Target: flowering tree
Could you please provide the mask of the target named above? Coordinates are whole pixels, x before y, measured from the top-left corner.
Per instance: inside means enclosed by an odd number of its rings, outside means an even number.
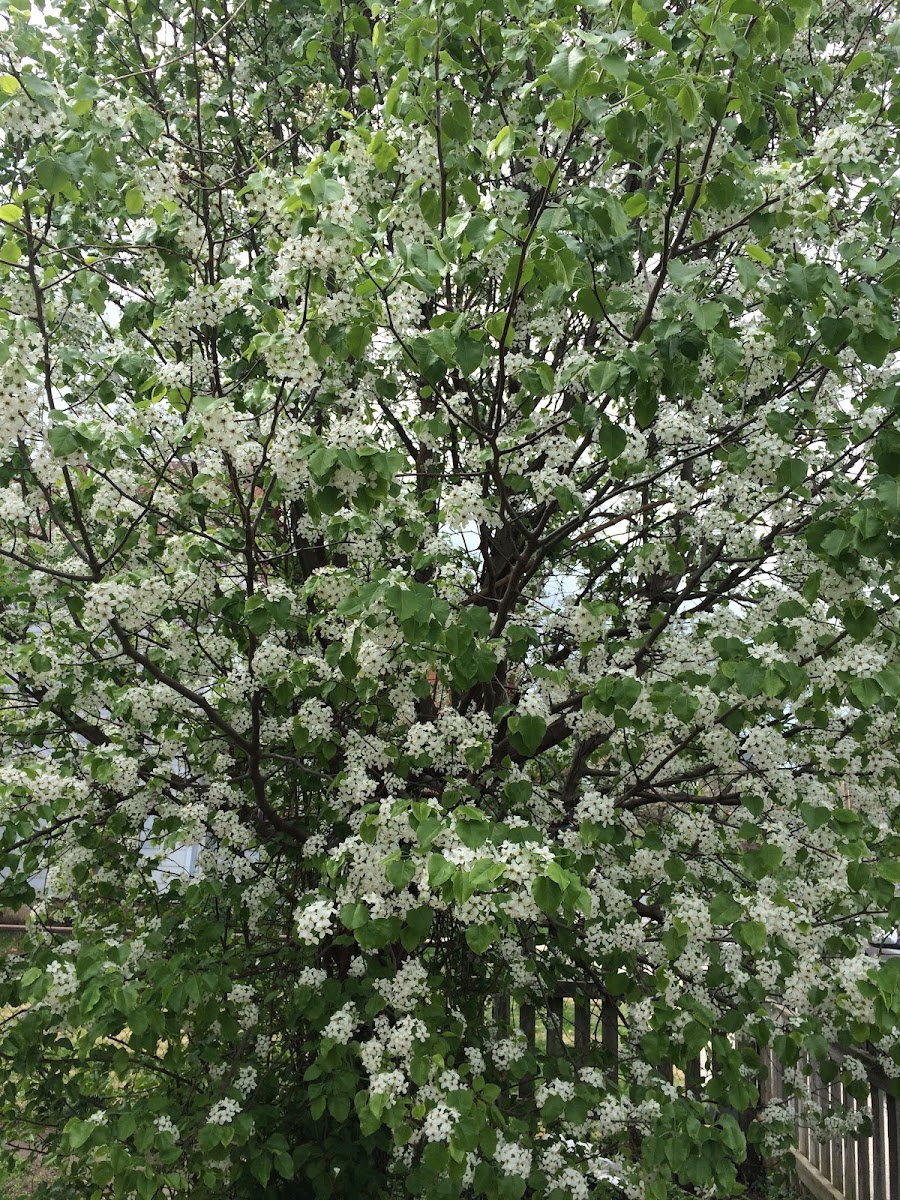
[[[0,967],[0,1123],[7,1139],[51,1148],[68,1197],[536,1197],[737,1195],[754,1159],[787,1143],[785,1112],[758,1102],[765,1049],[774,1048],[799,1090],[803,1049],[865,1093],[861,1046],[900,1074],[895,1028],[900,976],[866,952],[898,920],[900,443],[897,338],[897,32],[888,0],[403,1],[385,8],[350,1],[70,0],[39,22],[5,0],[0,83],[0,379],[0,633],[3,637],[0,792],[0,906],[32,910],[25,946]],[[540,1009],[562,980],[580,980],[618,1014],[620,1057],[526,1044],[490,1005],[495,996]],[[679,1074],[707,1046],[716,1070],[692,1089]],[[200,847],[193,873],[174,870],[176,850]],[[599,1153],[619,1182],[596,1180]]]

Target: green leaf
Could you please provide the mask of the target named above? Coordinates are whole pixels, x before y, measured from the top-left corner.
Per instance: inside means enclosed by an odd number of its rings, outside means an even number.
[[[515,331],[506,312],[501,311],[485,319],[484,327],[499,345],[508,348],[513,342],[515,335]]]
[[[508,726],[510,743],[515,751],[527,757],[533,757],[541,745],[547,730],[546,720],[538,715],[529,713],[509,718]]]
[[[17,223],[21,218],[23,214],[22,208],[14,204],[4,204],[0,206],[0,221],[8,223]]]
[[[20,89],[20,85],[17,79],[13,76],[9,74],[0,74],[0,92],[9,95],[13,95]]]
[[[390,860],[385,869],[386,877],[395,889],[401,891],[408,887],[418,869],[418,864],[412,858],[400,858]]]
[[[888,355],[896,348],[897,338],[887,338],[872,330],[865,330],[857,335],[853,340],[853,346],[862,362],[879,367],[883,365]]]
[[[781,847],[771,844],[763,844],[744,852],[744,862],[747,870],[753,879],[760,880],[773,874],[781,863],[785,853]]]
[[[532,884],[532,894],[536,904],[544,913],[553,914],[558,911],[562,898],[562,888],[552,880],[544,876],[539,876]]]
[[[631,709],[640,697],[642,690],[641,681],[631,676],[621,676],[616,679],[612,691],[613,698],[618,705],[627,710]]]
[[[889,882],[896,885],[900,884],[900,859],[886,859],[878,864],[877,871],[878,875]]]
[[[767,936],[767,929],[764,923],[757,921],[741,922],[737,927],[737,933],[743,943],[753,952],[760,952],[766,944]]]
[[[882,692],[877,682],[873,678],[862,677],[852,680],[849,686],[849,691],[863,709],[868,709],[874,706],[881,700]]]
[[[0,246],[0,262],[14,265],[19,262],[23,254],[22,247],[15,238],[9,237]]]
[[[636,35],[656,48],[668,53],[672,50],[672,43],[670,38],[666,35],[656,26],[647,20],[638,25],[635,31]]]
[[[741,662],[734,671],[734,677],[735,683],[742,694],[748,698],[753,698],[762,693],[765,679],[765,674],[763,668],[753,662]]]
[[[565,93],[570,93],[575,91],[589,69],[590,59],[583,49],[579,47],[562,47],[554,56],[547,69],[547,73],[556,85]]]
[[[428,880],[429,888],[436,891],[445,882],[453,876],[457,868],[441,854],[430,854],[428,861]]]
[[[768,266],[773,265],[774,260],[770,254],[760,246],[752,243],[747,243],[744,247],[745,252],[752,258]]]
[[[265,1188],[268,1184],[272,1171],[272,1160],[271,1156],[268,1152],[261,1150],[256,1150],[250,1162],[250,1170],[255,1179]]]
[[[34,170],[40,186],[46,191],[52,194],[61,193],[71,182],[71,176],[69,172],[57,159],[48,158],[39,162]]]
[[[737,1161],[742,1161],[746,1153],[746,1143],[744,1135],[734,1117],[730,1114],[724,1114],[718,1118],[718,1125],[721,1130],[721,1141]]]
[[[667,877],[677,882],[683,879],[687,872],[687,866],[682,858],[672,855],[665,862],[664,867]]]
[[[601,57],[600,63],[604,71],[611,75],[618,83],[622,83],[626,81],[628,77],[629,67],[626,58],[618,54],[606,54]]]
[[[855,640],[860,641],[869,636],[876,628],[879,618],[879,611],[875,608],[871,607],[861,600],[852,600],[845,605],[842,614],[845,627]]]
[[[132,1177],[135,1181],[137,1191],[142,1200],[150,1200],[159,1194],[159,1185],[151,1174],[140,1174]]]
[[[441,211],[441,202],[439,194],[432,189],[424,189],[419,198],[419,206],[426,221],[432,228],[436,228],[440,223]]]
[[[126,1113],[121,1116],[116,1124],[116,1136],[122,1140],[126,1140],[132,1137],[137,1127],[137,1121],[134,1113]]]
[[[777,470],[777,477],[779,482],[787,488],[795,491],[803,486],[806,480],[808,472],[807,463],[802,459],[794,456],[784,457]]]
[[[145,201],[143,195],[139,189],[135,188],[130,188],[125,194],[124,202],[127,213],[133,216],[140,214],[143,210],[145,205]]]
[[[494,924],[470,925],[466,927],[465,934],[466,941],[470,949],[477,954],[483,954],[495,939],[497,935],[497,928]]]
[[[57,457],[65,457],[74,453],[79,450],[79,443],[71,427],[65,423],[58,423],[51,426],[46,435],[51,448]]]
[[[273,1160],[275,1168],[279,1175],[285,1179],[293,1179],[295,1172],[295,1166],[292,1156],[287,1152],[280,1150],[276,1150],[273,1154]]]
[[[373,334],[371,326],[362,322],[353,322],[347,329],[345,335],[345,345],[350,355],[356,359],[362,359],[365,355],[367,349],[371,342]]]
[[[900,480],[886,475],[878,475],[873,482],[873,488],[879,500],[891,514],[900,514]]]
[[[687,125],[692,125],[696,119],[701,109],[701,101],[696,89],[691,82],[686,82],[679,91],[676,98],[676,102],[684,120]]]
[[[604,415],[597,432],[597,440],[602,452],[609,460],[613,460],[623,453],[627,444],[627,432],[619,426],[614,424]]]
[[[708,302],[697,305],[694,311],[694,320],[698,328],[706,332],[710,331],[717,326],[725,311],[724,305],[716,302]]]
[[[341,907],[339,915],[341,922],[348,930],[355,930],[361,928],[369,922],[370,918],[368,907],[361,901],[345,904]]]
[[[378,101],[377,93],[370,85],[362,85],[357,92],[357,102],[364,110],[369,111],[377,105]],[[291,1176],[285,1176],[287,1179]]]
[[[710,903],[709,909],[710,917],[714,924],[719,925],[729,926],[742,917],[744,912],[743,906],[728,893],[718,893]]]
[[[76,1150],[85,1144],[98,1129],[98,1125],[94,1122],[80,1120],[79,1118],[71,1118],[64,1127],[64,1133],[71,1149]]]
[[[840,349],[846,344],[847,340],[853,329],[853,323],[847,318],[837,318],[825,316],[820,320],[819,330],[823,343],[829,350],[836,351]]]
[[[484,359],[487,348],[484,343],[464,334],[457,339],[454,357],[457,364],[465,376],[470,376],[480,367]]]
[[[844,529],[835,529],[821,540],[821,549],[831,557],[839,557],[854,544],[853,534]]]
[[[489,154],[494,157],[505,158],[509,158],[513,153],[515,141],[515,131],[511,126],[505,125],[492,140],[489,146]]]
[[[865,541],[875,538],[885,530],[885,524],[872,508],[863,508],[851,518],[851,524],[859,530],[861,538]]]
[[[521,1200],[525,1193],[527,1186],[527,1180],[517,1175],[501,1174],[498,1179],[494,1189],[490,1194],[498,1200]]]

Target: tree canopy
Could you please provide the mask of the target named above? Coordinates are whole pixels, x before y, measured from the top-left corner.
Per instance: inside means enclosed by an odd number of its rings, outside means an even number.
[[[792,1134],[785,1108],[758,1102],[769,1047],[803,1095],[803,1051],[865,1093],[864,1047],[897,1076],[900,973],[867,952],[899,921],[900,463],[897,26],[887,0],[397,0],[68,0],[42,14],[4,0],[0,36],[0,746],[0,907],[31,910],[23,951],[0,960],[0,1126],[53,1151],[67,1197],[481,1197],[492,1200],[738,1195],[749,1156],[783,1150]],[[537,1007],[574,979],[618,1014],[620,1057],[524,1042],[494,998]],[[716,1072],[689,1089],[679,1074],[708,1046]],[[177,871],[173,854],[193,844],[197,870]]]

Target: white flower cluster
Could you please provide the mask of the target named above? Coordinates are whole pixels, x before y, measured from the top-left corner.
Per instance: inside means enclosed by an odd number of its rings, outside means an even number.
[[[252,660],[252,669],[255,676],[260,679],[273,679],[287,670],[292,662],[292,655],[288,648],[272,639],[265,639],[258,644]]]
[[[395,654],[393,647],[384,644],[374,638],[364,638],[360,644],[356,655],[358,667],[361,675],[366,678],[376,680],[387,674],[391,670]]]
[[[497,1069],[503,1071],[516,1062],[522,1059],[528,1053],[528,1044],[523,1034],[518,1036],[499,1039],[489,1049],[490,1056]]]
[[[198,327],[218,324],[228,315],[245,305],[247,296],[252,289],[252,282],[249,277],[236,274],[222,278],[215,287],[202,286],[194,289],[182,299],[173,303],[167,308],[165,334],[171,341],[186,345],[195,338]]]
[[[318,899],[307,905],[296,910],[294,916],[299,939],[307,945],[317,945],[331,930],[336,908],[332,901],[325,899]]]
[[[409,1083],[404,1073],[399,1068],[377,1073],[370,1077],[369,1084],[369,1090],[371,1094],[386,1095],[391,1103],[408,1092]]]
[[[670,918],[679,920],[687,930],[691,939],[702,940],[712,937],[713,929],[707,904],[701,897],[686,891],[679,891],[672,898],[670,910]]]
[[[465,480],[458,484],[445,487],[442,496],[442,519],[450,530],[461,531],[476,529],[481,525],[496,527],[499,523],[499,519],[487,500],[482,494],[481,485],[474,480]]]
[[[507,1141],[503,1134],[499,1132],[495,1156],[495,1163],[502,1173],[527,1179],[531,1172],[532,1166],[532,1150],[513,1141]]]
[[[410,1012],[428,998],[429,992],[427,967],[417,958],[408,958],[391,978],[379,981],[378,988],[386,1001],[398,1012]]]
[[[307,732],[311,739],[328,737],[332,731],[334,722],[331,709],[321,701],[314,698],[310,698],[303,701],[298,710],[296,716],[297,721]]]
[[[351,1039],[355,1030],[359,1023],[359,1018],[356,1006],[351,1002],[349,1002],[333,1014],[323,1031],[323,1037],[333,1039],[340,1044],[347,1044]]]
[[[327,974],[323,969],[314,967],[305,967],[297,975],[297,985],[308,987],[313,990],[319,990],[328,978]]]
[[[575,817],[578,822],[592,821],[602,825],[608,825],[614,823],[616,816],[615,796],[606,793],[602,793],[594,789],[590,789],[585,791],[575,810]]]
[[[155,1119],[154,1124],[159,1133],[171,1136],[175,1142],[180,1141],[180,1131],[178,1127],[168,1115],[163,1114]]]
[[[273,334],[269,342],[263,346],[263,355],[270,370],[276,376],[281,376],[295,381],[300,389],[311,389],[320,375],[320,369],[310,351],[309,346],[300,328],[301,317],[298,313],[296,317],[289,315],[285,320],[280,334]],[[278,461],[287,465],[287,460],[282,458]]]
[[[590,1186],[584,1167],[575,1167],[571,1162],[573,1150],[583,1150],[589,1158],[593,1148],[586,1144],[582,1146],[566,1139],[541,1148],[540,1162],[542,1168],[550,1178],[554,1186],[567,1194],[574,1200],[587,1200],[590,1194]],[[591,1169],[591,1175],[596,1173]]]
[[[824,167],[836,167],[842,165],[856,165],[863,161],[872,161],[887,150],[887,133],[882,134],[877,128],[845,120],[821,130],[816,136],[812,150],[813,154]]]
[[[427,1113],[423,1125],[423,1133],[426,1140],[430,1142],[447,1142],[451,1137],[459,1117],[457,1110],[444,1103],[440,1103]]]
[[[575,1095],[575,1085],[570,1081],[555,1079],[542,1083],[538,1088],[535,1095],[535,1103],[542,1108],[550,1097],[559,1097],[566,1101],[573,1099]]]
[[[229,1098],[224,1098],[216,1103],[210,1111],[207,1118],[207,1124],[222,1125],[231,1123],[242,1111],[241,1104],[236,1100]]]
[[[51,986],[44,1000],[44,1004],[56,1013],[63,1013],[80,990],[80,984],[77,977],[75,965],[71,962],[55,960],[48,965],[47,971],[51,979]]]
[[[310,233],[286,240],[278,254],[275,268],[271,274],[269,282],[274,294],[287,294],[298,282],[297,275],[310,271],[324,273],[338,269],[346,258],[346,247],[339,241],[328,240],[320,230],[314,230]]]
[[[221,401],[204,412],[201,419],[206,438],[206,444],[229,458],[242,473],[254,470],[261,462],[262,450],[253,418],[237,411],[229,401]]]
[[[633,1107],[628,1097],[618,1097],[611,1095],[606,1095],[592,1112],[591,1118],[599,1138],[609,1138],[627,1128],[633,1117]]]
[[[482,745],[486,748],[494,732],[490,714],[483,712],[464,715],[452,708],[445,708],[438,713],[434,720],[412,724],[408,731],[404,746],[409,755],[427,754],[433,765],[449,767],[460,766],[464,763],[466,751]]]
[[[359,1053],[362,1064],[370,1079],[370,1090],[388,1095],[393,1098],[406,1093],[409,1085],[406,1074],[410,1064],[415,1044],[426,1039],[428,1032],[424,1023],[416,1018],[404,1017],[393,1026],[383,1014],[376,1019],[372,1037],[360,1045]],[[392,1060],[397,1064],[386,1067],[385,1059]]]
[[[21,488],[16,485],[0,489],[0,520],[7,521],[14,524],[18,524],[29,520],[30,508],[26,502]]]
[[[88,628],[97,629],[108,623],[127,609],[130,601],[130,588],[123,584],[109,581],[92,585],[87,594],[84,612],[84,621]]]
[[[820,1141],[824,1142],[842,1138],[857,1133],[871,1115],[868,1109],[846,1110],[824,1112],[814,1100],[805,1107],[804,1114],[811,1132]]]

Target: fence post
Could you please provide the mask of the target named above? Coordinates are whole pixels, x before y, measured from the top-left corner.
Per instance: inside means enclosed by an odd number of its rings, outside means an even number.
[[[844,1135],[844,1194],[848,1200],[859,1200],[859,1159],[862,1158],[863,1148],[862,1142],[854,1140],[848,1133]],[[857,1112],[857,1102],[844,1094],[844,1107],[847,1112]]]
[[[900,1128],[898,1128],[898,1103],[896,1097],[885,1092],[886,1108],[889,1183],[888,1194],[892,1200],[900,1196],[900,1135]]]
[[[562,997],[554,997],[548,1000],[546,1015],[546,1047],[548,1057],[561,1057],[564,1049],[563,1030],[563,1009],[564,1001]]]
[[[829,1177],[834,1186],[840,1191],[844,1191],[843,1139],[839,1137],[833,1137],[830,1144],[829,1167]],[[828,1090],[828,1096],[831,1110],[842,1111],[842,1087],[838,1081],[833,1081]]]
[[[614,1080],[618,1075],[618,1053],[619,1045],[618,1022],[618,1010],[614,1001],[606,997],[602,1002],[601,1017],[601,1039],[603,1048],[610,1060],[610,1071]]]
[[[685,1078],[685,1092],[697,1094],[700,1091],[702,1082],[701,1061],[699,1055],[687,1064],[684,1074]]]
[[[591,1014],[590,999],[578,993],[575,998],[574,1027],[575,1059],[580,1064],[584,1064],[587,1060],[589,1055],[591,1042]]]
[[[858,1200],[873,1200],[871,1177],[872,1136],[858,1143],[857,1150],[858,1181],[859,1189]]]
[[[536,1015],[534,1006],[530,1004],[521,1004],[519,1010],[519,1026],[526,1039],[529,1049],[534,1049],[536,1029]],[[523,1100],[532,1098],[534,1094],[534,1082],[532,1078],[523,1078],[519,1083],[519,1097]]]
[[[874,1190],[874,1200],[891,1200],[887,1192],[888,1180],[886,1164],[887,1138],[885,1124],[886,1113],[881,1090],[873,1083],[872,1090],[873,1146],[874,1168],[873,1172]]]

